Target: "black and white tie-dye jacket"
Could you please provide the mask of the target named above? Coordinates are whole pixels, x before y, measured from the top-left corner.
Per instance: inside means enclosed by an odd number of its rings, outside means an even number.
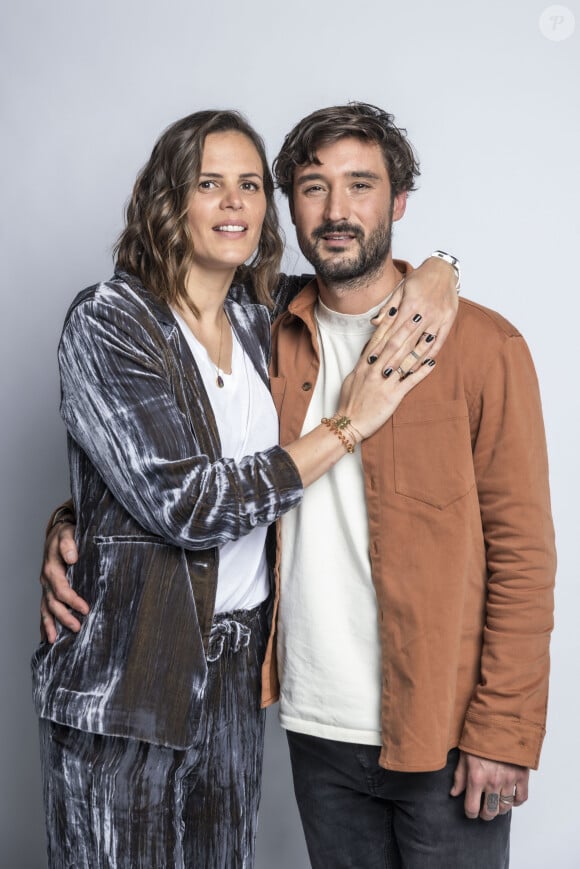
[[[222,457],[217,425],[196,362],[168,306],[149,293],[134,277],[118,271],[112,279],[79,293],[67,315],[60,344],[61,412],[68,431],[71,489],[77,521],[77,540],[82,557],[69,573],[73,587],[91,606],[78,635],[62,628],[55,645],[41,644],[33,657],[34,699],[39,716],[91,732],[130,737],[179,748],[192,744],[206,679],[206,648],[213,615],[220,545],[244,535],[257,525],[269,525],[299,502],[302,492],[300,477],[288,454],[277,445],[237,462]],[[270,317],[265,307],[254,302],[242,286],[233,286],[226,301],[227,313],[235,333],[266,384],[270,347]],[[282,279],[278,292],[277,311],[298,291],[303,279]]]

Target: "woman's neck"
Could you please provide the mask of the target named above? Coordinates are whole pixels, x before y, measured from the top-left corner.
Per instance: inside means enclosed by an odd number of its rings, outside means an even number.
[[[205,269],[197,269],[193,266],[186,279],[186,286],[187,298],[197,312],[196,320],[217,324],[221,323],[224,302],[234,277],[235,269],[224,271],[218,270],[212,271]],[[186,309],[192,314],[192,310],[183,299],[178,301],[180,311]]]
[[[232,333],[224,308],[224,302],[236,270],[231,270],[226,274],[222,272],[211,272],[204,271],[196,274],[191,270],[186,281],[187,298],[195,308],[195,312],[187,303],[186,299],[181,298],[176,301],[176,306],[180,314],[198,340],[203,345],[216,368],[216,372],[231,373],[232,345]]]

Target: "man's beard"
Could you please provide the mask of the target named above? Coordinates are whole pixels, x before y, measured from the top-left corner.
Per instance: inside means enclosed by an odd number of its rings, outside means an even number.
[[[356,288],[366,285],[381,273],[391,247],[392,224],[389,219],[388,225],[379,226],[365,239],[361,229],[344,222],[338,223],[327,222],[314,230],[308,238],[297,232],[299,245],[303,254],[312,265],[320,278],[328,285]],[[323,236],[332,233],[347,233],[354,236],[358,243],[358,252],[346,258],[335,258],[325,259],[319,252],[319,242]],[[338,250],[335,256],[340,257]]]

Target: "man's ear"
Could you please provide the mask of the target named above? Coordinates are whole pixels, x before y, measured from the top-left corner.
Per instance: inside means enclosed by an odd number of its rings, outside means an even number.
[[[405,213],[407,201],[407,191],[402,191],[396,195],[394,199],[393,210],[393,222],[401,219]]]

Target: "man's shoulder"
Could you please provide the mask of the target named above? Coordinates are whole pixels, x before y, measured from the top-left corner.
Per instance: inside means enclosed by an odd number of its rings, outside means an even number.
[[[459,333],[475,340],[478,335],[480,339],[494,340],[500,343],[510,338],[522,338],[521,334],[517,328],[501,314],[469,299],[463,297],[459,298],[459,307],[457,317],[457,329]]]

